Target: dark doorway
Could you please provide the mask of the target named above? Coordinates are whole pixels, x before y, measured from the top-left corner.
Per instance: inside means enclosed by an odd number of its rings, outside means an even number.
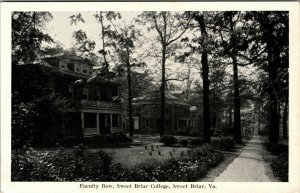
[[[105,114],[101,113],[97,116],[99,116],[99,130],[100,134],[103,134],[107,132],[105,132],[106,130],[106,125]]]

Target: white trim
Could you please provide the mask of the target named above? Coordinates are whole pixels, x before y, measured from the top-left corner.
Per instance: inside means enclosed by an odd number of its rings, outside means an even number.
[[[97,128],[98,134],[100,134],[100,126],[99,117],[99,113],[94,113],[96,114]]]
[[[82,112],[81,115],[81,126],[83,130],[84,128],[84,112]]]

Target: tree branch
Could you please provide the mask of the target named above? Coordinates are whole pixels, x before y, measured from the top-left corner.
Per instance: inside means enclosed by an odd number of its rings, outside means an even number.
[[[159,34],[161,41],[162,43],[163,41],[163,37],[162,33],[159,28],[157,23],[157,19],[155,15],[153,16],[154,20],[155,27],[156,29]]]

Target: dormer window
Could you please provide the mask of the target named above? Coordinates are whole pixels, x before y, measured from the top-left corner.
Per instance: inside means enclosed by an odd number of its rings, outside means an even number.
[[[86,65],[83,65],[82,68],[82,73],[87,74],[88,73],[88,69]]]
[[[74,71],[74,64],[70,62],[67,64],[67,69],[71,71]]]
[[[60,64],[60,68],[65,69],[67,69],[67,65],[65,63],[61,62]]]
[[[75,72],[80,73],[81,72],[80,65],[81,64],[75,64]]]
[[[92,75],[92,68],[90,67],[87,69],[89,70],[89,74]]]

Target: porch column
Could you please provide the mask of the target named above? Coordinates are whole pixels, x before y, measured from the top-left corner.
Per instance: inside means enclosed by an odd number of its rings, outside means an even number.
[[[100,134],[100,130],[99,117],[99,113],[96,113],[97,129],[99,135]]]
[[[174,108],[174,104],[172,104],[172,130],[174,133],[174,127],[175,115]]]
[[[120,124],[120,126],[123,131],[124,131],[123,122],[123,118],[122,114],[119,115],[120,121],[121,126]]]
[[[112,133],[112,114],[110,114],[110,130]]]
[[[82,111],[81,116],[81,126],[83,130],[84,128],[84,113]]]

